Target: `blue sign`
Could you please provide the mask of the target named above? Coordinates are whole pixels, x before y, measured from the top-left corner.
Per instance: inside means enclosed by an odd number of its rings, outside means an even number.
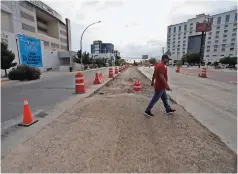
[[[30,37],[23,35],[18,35],[19,44],[20,50],[21,64],[30,65],[28,66],[35,67],[41,67],[43,66],[42,61],[41,44],[40,40],[35,38]]]

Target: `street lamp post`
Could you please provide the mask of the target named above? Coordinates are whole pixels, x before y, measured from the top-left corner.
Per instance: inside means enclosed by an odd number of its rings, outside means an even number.
[[[82,59],[83,61],[82,56],[82,39],[85,32],[89,27],[93,25],[101,22],[102,21],[99,21],[95,22],[87,26],[83,32],[81,36],[80,42],[80,46],[81,54],[80,52],[81,62],[81,67],[82,69],[83,65]]]

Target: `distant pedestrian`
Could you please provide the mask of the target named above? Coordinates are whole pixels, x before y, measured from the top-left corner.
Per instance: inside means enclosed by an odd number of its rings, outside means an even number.
[[[166,63],[170,61],[168,60],[172,60],[166,55],[163,55],[161,61],[156,64],[155,66],[151,84],[155,88],[155,92],[148,106],[145,111],[145,115],[149,117],[155,116],[151,113],[151,110],[156,102],[158,101],[161,96],[161,98],[162,100],[167,113],[173,113],[175,110],[170,107],[168,103],[168,97],[166,91],[167,89],[167,91],[171,90],[168,84],[168,77]],[[155,84],[154,82],[155,80]]]

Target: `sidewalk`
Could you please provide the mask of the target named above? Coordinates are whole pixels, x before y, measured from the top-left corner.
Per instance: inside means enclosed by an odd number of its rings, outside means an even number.
[[[99,173],[103,172],[112,173],[133,172],[137,173],[142,172],[184,172],[236,172],[236,155],[221,142],[218,137],[211,133],[201,125],[181,107],[175,104],[172,105],[177,111],[175,115],[166,115],[161,102],[158,103],[153,110],[155,114],[155,118],[148,118],[143,115],[144,110],[149,101],[154,89],[150,87],[150,81],[142,76],[135,68],[129,68],[94,95],[85,99],[70,109],[66,111],[55,120],[47,125],[34,136],[23,143],[2,159],[2,172],[29,172],[33,173],[40,172],[55,172],[59,173],[66,172]],[[137,79],[142,82],[143,88],[141,93],[134,93],[132,83]]]
[[[205,79],[193,76],[189,76],[179,73],[175,73],[175,68],[168,68],[169,80],[169,84],[173,91],[168,93],[171,97],[175,101],[182,106],[190,113],[200,122],[210,130],[221,138],[223,142],[225,142],[233,151],[237,152],[237,90],[236,86],[233,84],[216,81],[209,79]],[[152,78],[153,70],[145,67],[141,67],[138,69],[150,79]]]

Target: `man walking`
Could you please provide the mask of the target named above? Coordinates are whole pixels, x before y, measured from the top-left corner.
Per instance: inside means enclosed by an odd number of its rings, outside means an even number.
[[[155,116],[151,113],[151,110],[156,102],[158,101],[161,96],[161,98],[162,100],[167,113],[173,113],[175,110],[170,107],[168,103],[168,96],[167,98],[166,89],[167,91],[171,90],[167,82],[168,82],[168,78],[167,71],[166,63],[170,60],[171,60],[167,55],[163,55],[161,61],[155,65],[154,73],[152,78],[152,82],[151,85],[154,86],[155,90],[155,92],[148,106],[145,111],[145,115],[149,117]],[[155,79],[155,84],[154,82]]]

